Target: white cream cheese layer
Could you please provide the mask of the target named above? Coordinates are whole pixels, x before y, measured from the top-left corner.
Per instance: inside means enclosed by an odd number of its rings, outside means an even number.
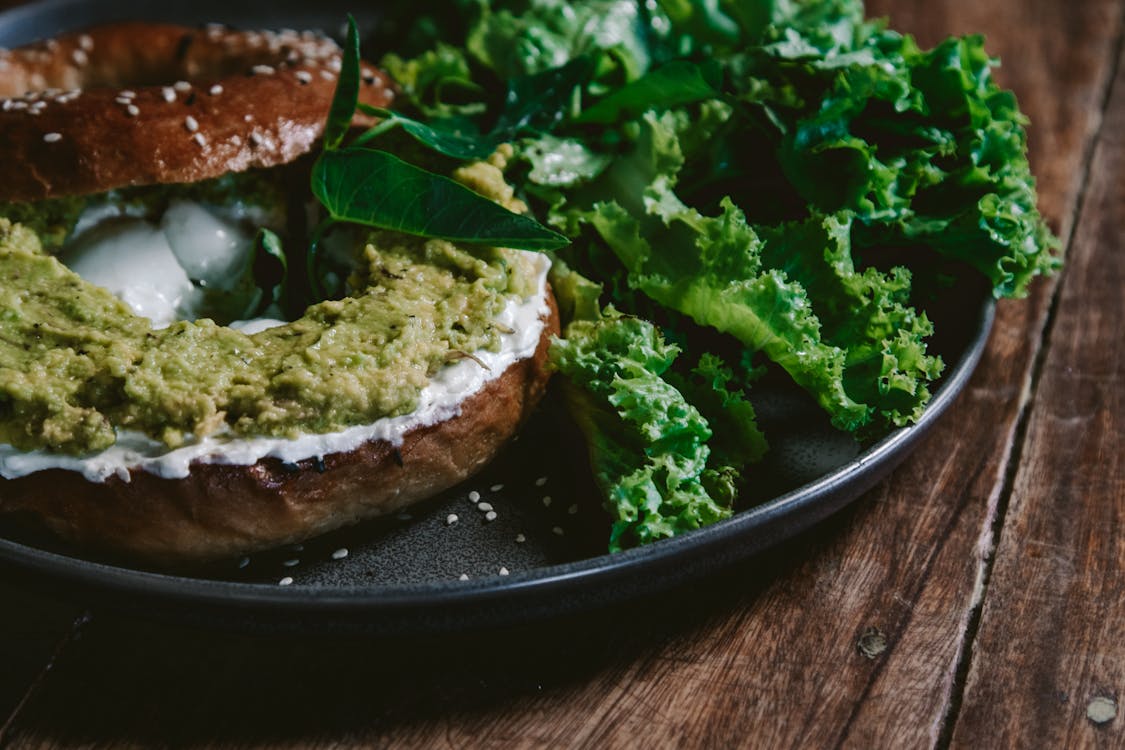
[[[241,220],[255,214],[241,204],[220,208],[183,200],[173,200],[159,221],[150,221],[129,208],[107,203],[96,203],[82,213],[60,256],[65,265],[87,281],[107,289],[124,302],[138,315],[151,319],[154,328],[163,328],[178,320],[194,320],[204,316],[205,288],[231,292],[236,288],[249,267],[254,237]]]
[[[443,368],[421,392],[417,408],[408,415],[383,419],[331,433],[303,435],[293,439],[210,436],[173,450],[141,433],[119,430],[116,443],[108,449],[89,455],[73,456],[42,451],[20,451],[10,445],[0,444],[0,476],[11,479],[48,469],[61,469],[79,472],[89,481],[101,482],[115,475],[128,482],[130,470],[142,470],[170,479],[187,477],[192,462],[240,465],[250,465],[268,457],[290,462],[353,450],[368,441],[383,440],[397,446],[402,444],[404,435],[413,429],[438,423],[459,415],[462,403],[504,372],[512,364],[533,355],[541,337],[547,312],[546,283],[549,261],[544,254],[527,253],[528,261],[534,265],[538,280],[536,293],[528,298],[510,301],[496,321],[513,333],[501,335],[501,346],[498,352],[481,351],[473,353],[477,361],[466,359]]]

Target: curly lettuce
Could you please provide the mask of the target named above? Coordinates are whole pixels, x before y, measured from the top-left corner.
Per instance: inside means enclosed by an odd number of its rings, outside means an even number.
[[[1025,120],[1012,94],[998,87],[981,37],[950,38],[931,50],[865,16],[861,0],[455,0],[461,14],[433,11],[401,35],[403,58],[388,58],[403,71],[406,110],[431,119],[430,127],[398,120],[417,140],[450,158],[510,142],[516,151],[509,173],[529,207],[572,241],[556,255],[567,265],[553,282],[570,325],[552,349],[614,519],[613,548],[642,543],[724,516],[764,446],[745,393],[756,363],[766,358],[812,396],[837,427],[867,438],[920,418],[943,365],[926,347],[934,328],[923,307],[932,283],[914,291],[915,274],[931,274],[934,254],[953,277],[984,276],[997,296],[1022,297],[1035,277],[1057,268],[1056,241],[1040,214],[1026,152]]]
[[[718,409],[728,406],[737,412],[723,424],[722,450],[713,452],[709,444],[715,434],[707,420],[668,379],[679,348],[666,342],[652,323],[611,310],[597,320],[576,320],[567,327],[565,338],[555,340],[550,351],[551,363],[566,377],[564,389],[573,417],[584,434],[594,476],[605,497],[604,505],[613,520],[608,547],[613,551],[666,538],[730,516],[741,466],[764,450],[764,442],[754,426],[752,406],[727,388],[727,376],[713,360],[701,364],[695,390],[708,390],[711,403]]]

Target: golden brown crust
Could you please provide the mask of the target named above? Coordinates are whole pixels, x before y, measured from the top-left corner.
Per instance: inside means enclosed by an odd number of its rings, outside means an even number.
[[[387,441],[371,441],[352,451],[327,455],[320,465],[312,459],[301,462],[298,469],[270,458],[249,466],[194,463],[188,478],[166,479],[136,469],[127,483],[114,476],[103,483],[90,483],[74,471],[48,470],[11,480],[0,480],[0,512],[30,512],[60,536],[89,548],[124,553],[135,558],[164,563],[209,561],[302,540],[368,518],[389,514],[459,483],[486,465],[512,436],[540,399],[548,381],[547,354],[550,338],[559,332],[557,307],[549,294],[550,316],[534,356],[517,362],[463,403],[460,416],[407,433],[398,451]]]
[[[27,202],[51,197],[95,193],[131,185],[194,182],[248,169],[288,163],[309,150],[323,130],[341,60],[339,48],[331,40],[311,34],[230,31],[213,26],[203,30],[164,24],[122,23],[67,35],[0,55],[0,201]],[[359,99],[373,106],[388,106],[395,94],[387,77],[365,65]]]

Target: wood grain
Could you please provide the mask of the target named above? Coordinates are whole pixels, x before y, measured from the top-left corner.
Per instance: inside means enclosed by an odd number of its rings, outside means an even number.
[[[37,594],[6,582],[0,582],[0,602],[4,602],[0,617],[0,747],[3,741],[6,718],[12,715],[31,690],[32,686],[42,679],[47,666],[68,640],[83,611],[80,606]]]
[[[436,641],[313,641],[247,638],[95,617],[11,723],[10,747],[138,746],[231,746],[558,747],[773,746],[928,747],[947,737],[953,716],[955,745],[991,747],[1004,739],[1037,741],[1039,731],[1063,743],[1118,737],[1082,724],[1090,690],[1121,691],[1121,611],[1111,584],[1120,592],[1121,536],[1097,536],[1090,520],[1056,530],[1047,511],[1085,491],[1104,500],[1121,487],[1098,485],[1064,468],[1096,442],[1070,420],[1089,426],[1106,421],[1107,389],[1120,385],[1120,349],[1100,379],[1051,372],[1066,359],[1053,345],[1038,383],[1032,375],[1057,282],[1044,282],[1023,302],[1002,304],[988,350],[971,385],[926,444],[888,481],[833,520],[771,552],[677,595],[618,608],[603,618]],[[930,44],[951,32],[983,31],[1007,64],[1000,74],[1032,119],[1032,162],[1041,184],[1041,207],[1058,231],[1070,233],[1113,64],[1123,9],[1117,0],[879,0],[869,8]],[[1120,265],[1116,278],[1074,271],[1067,275],[1052,342],[1092,312],[1075,309],[1121,289]],[[1018,733],[1008,725],[1045,707],[1034,701],[1045,684],[1074,691],[1066,710]],[[986,589],[997,510],[1003,510],[1011,456],[1024,456],[1009,510],[1001,536],[1000,564]],[[958,673],[981,596],[986,597],[980,639],[960,713]],[[1066,658],[1057,658],[1041,637],[1012,646],[1012,631],[1002,630],[1009,605],[1015,607],[1022,632],[1066,638]],[[1026,433],[1019,428],[1029,397],[1069,389],[1075,411],[1048,409],[1038,397]],[[1068,586],[1066,570],[1097,570],[1117,564],[1116,574]],[[1034,563],[1050,574],[1036,589],[1020,588],[1016,574]],[[1057,421],[1076,453],[1050,457]],[[1046,607],[1053,630],[1036,630],[1036,607]],[[1033,684],[1011,692],[1019,668],[1034,676]],[[1099,444],[1104,465],[1120,432]],[[1121,521],[1118,504],[1098,521]]]
[[[1069,261],[1066,278],[1029,423],[1027,444],[1014,485],[1008,519],[1000,542],[954,743],[962,748],[983,746],[1118,747],[1125,745],[1125,442],[1125,342],[1120,325],[1125,316],[1125,181],[1125,65],[1120,65]],[[1101,717],[1086,714],[1099,706],[1109,710]]]

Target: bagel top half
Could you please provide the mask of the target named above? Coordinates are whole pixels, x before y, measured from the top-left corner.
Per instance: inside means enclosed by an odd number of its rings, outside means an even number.
[[[198,182],[228,173],[288,163],[310,150],[322,133],[343,55],[333,40],[310,32],[235,31],[216,26],[198,29],[166,24],[124,23],[90,29],[0,53],[0,201],[22,202],[102,192],[137,185]],[[382,73],[364,64],[359,100],[383,108],[394,100],[393,86]]]

